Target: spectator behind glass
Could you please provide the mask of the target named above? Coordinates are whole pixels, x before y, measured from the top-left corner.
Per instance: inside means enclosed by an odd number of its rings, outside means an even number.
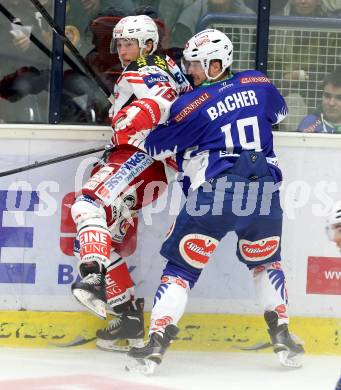
[[[138,1],[132,0],[83,0],[75,1],[67,0],[66,15],[66,21],[65,32],[68,37],[81,53],[84,57],[93,48],[92,41],[92,32],[90,31],[89,24],[99,14],[107,12],[108,9],[114,10],[118,10],[117,16],[124,16],[133,14]]]
[[[47,48],[51,49],[51,34],[49,28],[41,16],[36,10],[29,0],[2,0],[1,5],[15,17],[15,23],[11,25],[11,22],[0,12],[0,30],[1,34],[0,57],[1,64],[0,69],[0,80],[10,73],[14,72],[18,69],[24,67],[34,67],[48,69],[50,62],[49,57],[40,50],[30,39],[31,33],[44,44]],[[1,100],[0,107],[0,121],[5,123],[40,122],[47,122],[48,110],[48,102],[46,90],[33,98],[29,97],[22,99],[7,100],[7,96],[10,91],[6,91],[2,89],[0,92],[0,98],[5,96],[5,100]],[[42,0],[42,4],[51,12],[51,1]],[[24,84],[20,86],[24,89],[28,86]],[[26,27],[22,28],[19,24],[21,24]]]
[[[174,27],[172,46],[183,47],[190,37],[195,34],[197,25],[202,17],[210,13],[237,13],[254,14],[254,12],[249,8],[245,6],[242,0],[197,0],[185,9],[180,15]]]
[[[340,67],[325,78],[323,85],[323,92],[320,109],[304,118],[299,125],[297,131],[313,133],[337,133],[341,134],[341,67]]]
[[[330,6],[323,0],[289,0],[285,7],[278,15],[289,16],[314,17],[335,17],[339,16],[337,12],[330,12]]]
[[[297,125],[311,110],[315,109],[320,94],[321,76],[332,71],[338,65],[341,52],[339,44],[341,33],[320,31],[317,25],[316,30],[307,30],[297,22],[297,28],[288,30],[277,30],[270,38],[270,47],[268,67],[272,79],[277,80],[289,108],[289,115],[281,124],[280,129],[284,131],[296,131]],[[297,16],[307,18],[325,18],[337,15],[329,12],[323,0],[289,0],[287,4],[279,14],[281,16]]]
[[[163,1],[161,0],[159,5],[158,12],[160,18],[164,21],[165,25],[169,32],[172,37],[175,32],[174,28],[176,24],[178,19],[183,11],[196,0],[183,0]],[[162,46],[165,50],[169,48],[163,42]],[[183,49],[183,45],[181,45],[181,49]],[[170,46],[172,43],[170,41]]]

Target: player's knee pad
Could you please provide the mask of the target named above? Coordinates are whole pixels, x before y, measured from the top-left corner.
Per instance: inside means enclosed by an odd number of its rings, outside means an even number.
[[[256,294],[260,302],[263,306],[264,311],[276,311],[281,322],[288,322],[287,304],[288,302],[287,291],[286,287],[285,276],[281,266],[281,261],[255,266],[251,271],[252,272],[255,286]]]
[[[79,274],[83,277],[90,273],[95,272],[95,273],[102,272],[102,266],[108,266],[110,262],[111,236],[106,223],[106,215],[103,207],[87,196],[81,195],[76,200],[71,209],[72,216],[77,226],[77,239],[79,242],[79,252],[80,260],[78,264],[78,268]]]
[[[113,309],[118,306],[130,300],[134,297],[134,284],[132,280],[125,260],[119,257],[109,265],[106,270],[105,280],[106,282],[106,296],[108,305]]]
[[[150,333],[158,331],[164,331],[167,325],[172,324],[176,325],[184,313],[188,298],[188,294],[190,287],[188,281],[178,276],[167,275],[165,272],[161,279],[161,283],[159,286],[154,298],[154,302],[151,317]]]

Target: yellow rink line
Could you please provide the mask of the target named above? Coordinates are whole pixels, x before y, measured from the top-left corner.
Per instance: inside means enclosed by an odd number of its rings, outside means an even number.
[[[19,347],[62,347],[66,348],[77,345],[78,348],[95,348],[95,333],[97,329],[105,326],[106,322],[97,318],[86,312],[43,312],[21,311],[0,311],[0,346]],[[176,341],[171,348],[177,350],[206,351],[238,351],[243,348],[252,346],[269,341],[266,331],[265,322],[261,316],[249,315],[219,314],[186,314],[179,324],[181,330]],[[291,332],[304,340],[306,352],[316,354],[328,354],[341,355],[341,318],[292,317],[290,327]],[[149,314],[146,314],[146,324],[149,324]]]

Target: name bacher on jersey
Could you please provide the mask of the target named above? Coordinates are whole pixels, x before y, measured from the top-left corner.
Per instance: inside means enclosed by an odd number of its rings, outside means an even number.
[[[246,91],[236,92],[226,96],[224,100],[219,100],[215,105],[211,107],[206,110],[208,114],[212,121],[216,119],[221,115],[226,114],[242,107],[246,107],[254,105],[258,105],[258,101],[254,90],[248,90]]]

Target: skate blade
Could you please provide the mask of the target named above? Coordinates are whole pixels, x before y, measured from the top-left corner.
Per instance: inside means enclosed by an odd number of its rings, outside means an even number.
[[[72,292],[76,299],[89,310],[89,311],[97,316],[102,319],[106,319],[107,318],[106,311],[106,303],[101,300],[97,298],[91,293],[82,289],[73,289]]]
[[[133,347],[135,347],[140,348],[145,346],[143,339],[123,339],[109,340],[97,339],[96,342],[96,347],[102,350],[110,352],[127,352]]]
[[[298,368],[302,367],[302,360],[303,354],[296,354],[294,355],[290,354],[290,351],[284,350],[282,351],[277,352],[277,355],[282,366],[292,368]]]
[[[136,359],[129,356],[128,355],[125,370],[131,372],[132,374],[139,375],[149,376],[154,374],[155,370],[158,365],[157,363],[151,360],[147,359]]]

